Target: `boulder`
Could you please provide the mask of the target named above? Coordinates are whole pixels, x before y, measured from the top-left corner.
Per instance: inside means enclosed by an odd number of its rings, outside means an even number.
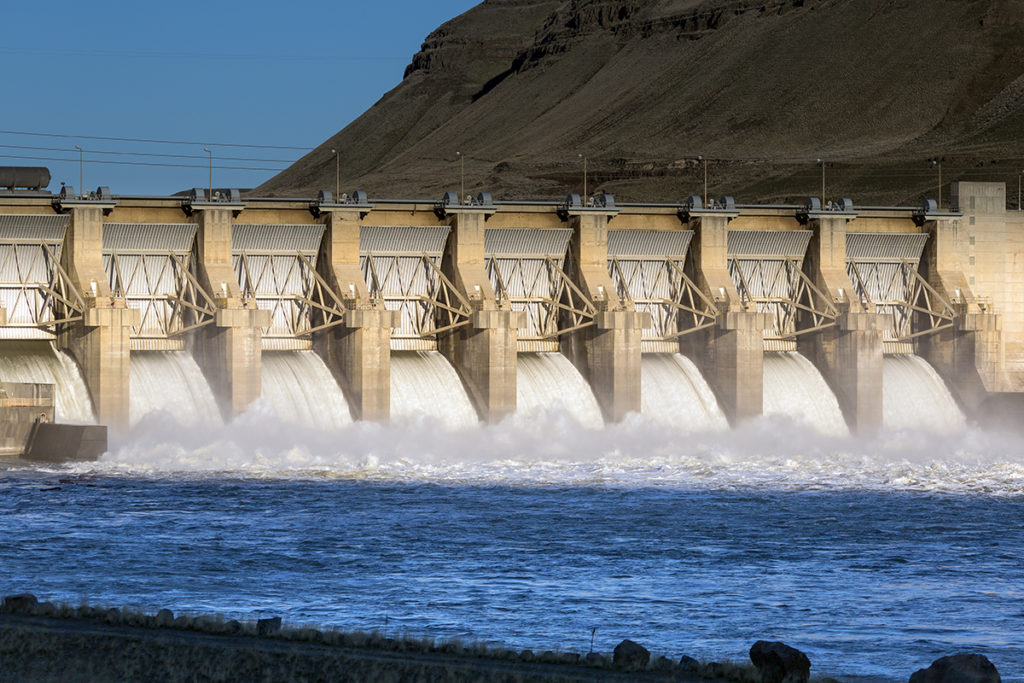
[[[996,668],[984,655],[967,653],[943,657],[935,661],[926,669],[919,670],[910,676],[910,683],[1001,683],[1001,678]]]
[[[23,613],[27,614],[32,612],[38,603],[37,597],[29,593],[4,596],[1,609],[8,613]]]
[[[750,659],[761,675],[762,683],[805,683],[809,680],[810,661],[804,653],[781,642],[758,641],[750,649]]]
[[[607,663],[607,659],[605,655],[595,652],[589,652],[585,657],[586,664],[599,667],[603,666]]]
[[[682,655],[677,665],[684,671],[691,672],[697,672],[701,667],[700,662],[694,658],[686,655]]]
[[[633,668],[645,668],[650,660],[650,653],[647,649],[633,641],[626,639],[616,646],[613,652],[613,663],[618,666],[627,666]]]
[[[168,628],[172,626],[175,618],[173,612],[168,609],[160,609],[156,615],[155,620],[155,625],[160,628]]]
[[[257,619],[257,636],[268,636],[280,632],[282,624],[282,621],[280,617],[272,617],[268,618]]]

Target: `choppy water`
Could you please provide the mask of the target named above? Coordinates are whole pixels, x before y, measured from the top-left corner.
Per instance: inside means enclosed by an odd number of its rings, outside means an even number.
[[[181,611],[221,612],[241,617],[280,613],[287,621],[484,641],[518,647],[586,651],[595,626],[597,648],[606,652],[627,636],[660,653],[742,661],[755,639],[781,639],[808,652],[815,674],[902,679],[942,655],[967,650],[986,653],[1007,680],[1023,680],[1024,644],[1024,438],[969,430],[942,438],[908,431],[865,440],[830,438],[770,417],[732,432],[694,437],[637,417],[602,430],[584,429],[558,412],[460,432],[426,422],[399,428],[357,423],[338,431],[295,430],[256,408],[227,426],[185,430],[154,418],[98,463],[48,470],[0,464],[0,587],[5,592],[31,590],[44,598]]]

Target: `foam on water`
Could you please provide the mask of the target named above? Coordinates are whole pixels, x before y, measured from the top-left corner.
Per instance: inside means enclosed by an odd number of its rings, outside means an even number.
[[[925,429],[942,433],[954,433],[966,428],[966,420],[946,385],[932,366],[921,357],[914,355],[886,355],[883,362],[883,419],[886,429]]]
[[[807,358],[796,352],[769,352],[764,355],[763,411],[765,415],[782,415],[812,427],[824,434],[836,436],[848,435],[849,431],[835,396],[819,372]]]
[[[685,432],[722,431],[729,429],[728,422],[713,393],[692,360],[680,354],[644,354],[642,361],[642,377],[641,398],[643,415],[663,425],[677,427]]]
[[[426,420],[435,420],[451,430],[463,430],[479,425],[479,418],[456,371],[438,351],[394,351],[391,355],[391,419],[397,423],[420,423]]]
[[[582,426],[593,429],[600,429],[604,424],[600,408],[590,386],[566,357],[560,353],[519,353],[517,357],[517,411],[520,418],[528,419],[549,411],[564,411]]]
[[[69,423],[96,423],[93,408],[86,384],[77,365],[67,354],[57,351],[50,342],[4,342],[0,348],[0,381],[46,383],[55,385],[55,415],[57,421]]]
[[[134,351],[130,359],[130,421],[133,426],[148,415],[156,411],[166,411],[184,426],[224,424],[210,388],[191,354],[183,351]]]
[[[314,351],[289,351],[285,352],[264,352],[262,358],[262,396],[268,402],[282,422],[319,429],[337,429],[352,423],[350,408],[340,388],[323,360]]]

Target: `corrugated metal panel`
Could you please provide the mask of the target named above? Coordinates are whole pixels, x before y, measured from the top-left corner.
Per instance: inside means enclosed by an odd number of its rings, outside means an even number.
[[[514,228],[485,229],[485,251],[488,256],[518,255],[522,256],[549,257],[556,260],[564,259],[573,230],[568,228],[546,229]]]
[[[762,231],[728,230],[728,256],[733,257],[764,257],[797,258],[801,259],[805,256],[812,232],[808,230],[792,231]]]
[[[692,230],[659,231],[649,230],[608,230],[608,255],[618,257],[670,257],[680,259],[685,256],[693,234]]]
[[[449,226],[361,226],[360,231],[360,252],[364,255],[371,253],[375,255],[398,254],[420,255],[424,253],[433,256],[441,256],[450,230]]]
[[[197,227],[194,223],[104,223],[103,228],[103,248],[105,252],[130,252],[134,253],[155,252],[172,252],[183,254],[191,251]]]
[[[0,327],[0,339],[5,340],[53,340],[57,336],[43,328],[9,326],[7,327]]]
[[[906,260],[919,261],[929,237],[928,234],[919,233],[903,234],[881,233],[846,233],[846,256],[847,260],[862,261]]]
[[[265,225],[235,224],[232,233],[232,247],[234,252],[290,253],[301,252],[307,255],[314,255],[318,252],[325,227],[319,224],[313,225],[295,225],[283,224]]]
[[[69,220],[69,215],[0,215],[0,242],[62,242]]]

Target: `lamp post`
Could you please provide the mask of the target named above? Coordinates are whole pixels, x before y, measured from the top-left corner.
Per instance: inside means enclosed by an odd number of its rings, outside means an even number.
[[[933,168],[937,168],[938,172],[938,208],[942,210],[942,167],[941,160],[937,158],[930,159],[930,161]]]
[[[456,153],[460,163],[460,184],[459,205],[463,204],[465,195],[464,184],[464,157],[459,150]]]
[[[209,196],[208,201],[213,201],[213,181],[212,183],[213,173],[212,171],[213,167],[213,152],[208,148],[204,147],[204,151],[209,154]]]
[[[335,202],[340,202],[340,157],[336,149],[330,149],[331,153],[334,154],[336,161],[336,183]]]
[[[84,151],[79,145],[74,145],[74,148],[78,150],[80,154],[80,159],[79,188],[80,196],[85,196],[81,193],[84,193],[83,177],[84,157],[83,159]]]
[[[821,166],[821,203],[823,209],[825,205],[825,168],[826,164],[824,160],[819,157],[816,161],[817,164]]]
[[[703,203],[705,207],[707,207],[708,193],[708,177],[707,160],[701,155],[698,156],[698,161],[703,163]]]
[[[587,168],[588,158],[582,154],[578,154],[578,158],[582,159],[583,165],[583,199],[586,203],[587,193]]]
[[[1024,176],[1024,170],[1022,170],[1018,176],[1018,212],[1022,211],[1021,199],[1022,197],[1022,185],[1021,181]]]

